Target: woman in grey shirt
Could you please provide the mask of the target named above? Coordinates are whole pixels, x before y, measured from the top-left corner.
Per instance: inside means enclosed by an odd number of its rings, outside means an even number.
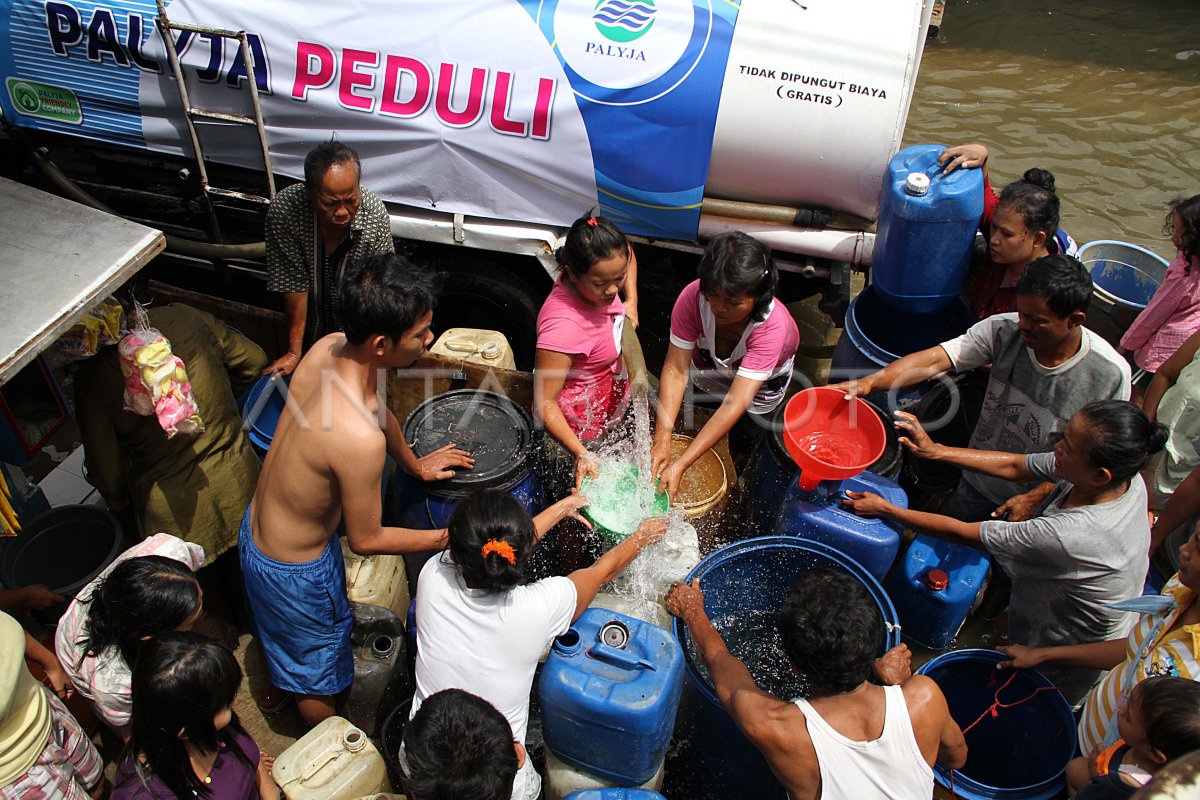
[[[1090,403],[1074,414],[1052,453],[1016,454],[949,447],[932,442],[913,415],[897,412],[897,426],[904,434],[899,440],[918,456],[1009,480],[1039,480],[1057,483],[1034,517],[1017,523],[999,519],[969,523],[947,516],[899,508],[870,493],[850,493],[846,505],[862,516],[887,516],[935,537],[983,549],[1012,576],[1013,587],[1009,610],[1009,640],[1038,647],[1109,640],[1125,635],[1133,617],[1105,604],[1139,595],[1146,576],[1150,536],[1146,489],[1139,472],[1149,456],[1163,449],[1168,430],[1160,423],[1151,423],[1134,403],[1109,400]],[[1100,677],[1097,670],[1065,668],[1047,671],[1073,703]]]

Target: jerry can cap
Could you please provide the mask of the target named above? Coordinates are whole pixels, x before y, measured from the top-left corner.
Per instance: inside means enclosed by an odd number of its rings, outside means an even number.
[[[944,590],[948,587],[949,577],[945,571],[939,568],[933,568],[926,574],[925,581],[928,588],[934,591],[940,591]]]
[[[905,184],[905,190],[910,194],[918,196],[926,194],[930,186],[930,178],[926,174],[919,172],[913,172],[907,176]]]

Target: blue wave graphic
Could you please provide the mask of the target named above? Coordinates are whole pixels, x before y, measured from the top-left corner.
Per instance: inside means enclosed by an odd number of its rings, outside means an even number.
[[[597,8],[593,18],[597,23],[621,27],[635,33],[643,31],[648,28],[654,17],[656,10],[652,4],[644,2],[626,2],[622,0],[607,0]]]

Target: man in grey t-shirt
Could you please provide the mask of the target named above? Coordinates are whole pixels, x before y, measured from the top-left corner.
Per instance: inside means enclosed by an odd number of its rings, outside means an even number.
[[[971,327],[964,335],[926,350],[911,354],[868,376],[836,386],[852,397],[916,384],[950,371],[961,372],[992,364],[983,409],[969,444],[972,448],[1017,453],[1049,451],[1072,415],[1090,400],[1129,399],[1131,374],[1127,362],[1104,340],[1083,326],[1092,291],[1092,280],[1083,265],[1071,256],[1053,255],[1031,262],[1017,284],[1017,312],[990,317]],[[1053,484],[1007,481],[967,472],[957,491],[942,505],[942,512],[968,522],[992,519],[994,511],[1013,520],[1030,518],[1053,489]]]

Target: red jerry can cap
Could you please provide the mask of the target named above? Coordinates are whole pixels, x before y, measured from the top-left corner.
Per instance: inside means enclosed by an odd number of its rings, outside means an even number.
[[[933,568],[926,574],[925,581],[928,588],[934,591],[941,591],[947,588],[949,581],[949,576],[944,570],[937,568]]]

